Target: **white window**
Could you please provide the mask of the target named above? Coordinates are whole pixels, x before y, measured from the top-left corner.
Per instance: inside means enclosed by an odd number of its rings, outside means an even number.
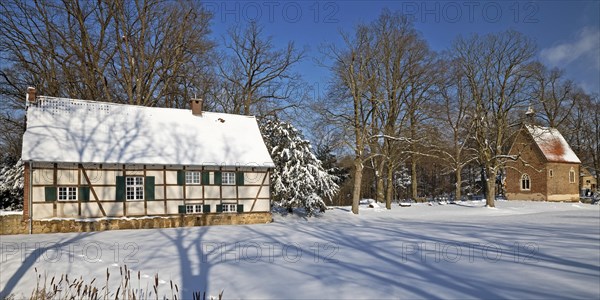
[[[235,179],[236,179],[235,172],[223,172],[222,175],[222,184],[225,185],[235,185],[236,183]]]
[[[575,183],[575,171],[573,167],[572,166],[569,172],[569,182],[571,183]]]
[[[186,213],[189,214],[198,213],[202,213],[202,205],[200,204],[186,204]]]
[[[144,182],[143,177],[126,177],[126,200],[143,200],[144,198]]]
[[[521,178],[521,190],[530,190],[531,185],[530,180],[530,179],[529,175],[525,174],[523,174]]]
[[[186,174],[186,184],[200,184],[201,180],[201,174],[200,172],[196,172],[188,171],[184,174]]]
[[[235,204],[222,204],[222,212],[227,213],[233,213],[237,212],[237,205]]]
[[[61,201],[77,201],[77,188],[75,187],[58,187],[58,200]]]

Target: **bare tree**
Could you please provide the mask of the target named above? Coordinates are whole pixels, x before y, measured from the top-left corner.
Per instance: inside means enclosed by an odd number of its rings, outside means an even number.
[[[213,44],[206,37],[210,31],[208,25],[210,17],[197,2],[171,2],[159,0],[137,0],[131,1],[116,2],[111,11],[114,17],[113,33],[111,37],[115,42],[116,53],[110,70],[116,83],[119,88],[120,98],[130,104],[150,106],[165,105],[180,107],[186,103],[189,98],[180,97],[180,103],[173,103],[172,94],[188,93],[190,89],[181,89],[173,88],[179,83],[182,76],[190,76],[189,71],[196,67],[200,70],[205,70],[196,64],[199,56],[205,58]],[[168,92],[171,97],[165,99]],[[202,89],[201,85],[196,89]]]
[[[438,131],[441,138],[441,143],[435,150],[450,172],[455,174],[455,199],[460,201],[462,189],[462,169],[477,158],[476,153],[472,147],[472,121],[469,117],[469,111],[471,108],[469,98],[468,84],[461,72],[460,66],[456,60],[445,61],[444,75],[446,80],[439,82],[439,105],[435,112],[438,123]]]
[[[297,49],[293,42],[288,42],[287,47],[280,49],[276,49],[272,41],[272,37],[264,37],[263,28],[255,22],[249,22],[246,27],[234,27],[229,30],[227,39],[224,44],[227,51],[219,61],[218,67],[220,76],[223,82],[215,91],[215,101],[221,101],[220,106],[227,112],[247,115],[251,114],[266,115],[295,106],[290,101],[295,100],[292,96],[298,88],[299,76],[292,71],[293,66],[303,59],[305,51]]]
[[[574,98],[578,97],[576,88],[572,81],[563,79],[563,71],[555,68],[550,70],[538,62],[532,65],[532,96],[534,107],[537,113],[549,127],[559,128],[565,123],[575,103]]]
[[[575,99],[575,105],[568,119],[568,129],[571,134],[565,136],[581,160],[583,165],[591,170],[598,180],[600,173],[600,99],[597,94],[591,95],[581,92]]]
[[[20,138],[24,129],[20,120],[24,109],[23,92],[29,86],[35,86],[40,93],[45,95],[154,106],[182,107],[186,105],[191,92],[202,93],[210,82],[210,60],[206,58],[211,52],[213,45],[208,39],[210,15],[196,2],[152,0],[121,1],[35,0],[29,1],[8,0],[0,2],[0,55],[2,59],[0,78],[1,109],[5,120],[3,126],[19,132],[4,136],[3,145],[20,144]]]
[[[358,206],[361,195],[361,186],[365,159],[367,159],[365,151],[368,143],[369,129],[369,123],[372,116],[373,108],[368,100],[367,91],[374,77],[367,76],[367,70],[373,58],[372,40],[368,34],[368,27],[360,25],[353,36],[342,34],[345,46],[341,49],[334,45],[330,45],[322,51],[331,58],[334,64],[332,68],[334,80],[330,90],[330,99],[336,99],[334,103],[322,107],[329,120],[338,124],[342,131],[350,137],[347,141],[354,154],[353,160],[354,164],[352,202],[352,212],[358,215]]]
[[[528,99],[526,86],[530,73],[528,64],[534,55],[535,48],[531,40],[516,31],[507,31],[501,33],[482,36],[474,35],[469,38],[459,38],[454,42],[453,51],[461,67],[461,71],[467,82],[472,109],[469,116],[473,122],[474,141],[476,145],[478,160],[484,169],[485,178],[487,206],[495,207],[495,187],[497,175],[507,157],[505,154],[510,143],[510,113],[520,105],[525,105]]]

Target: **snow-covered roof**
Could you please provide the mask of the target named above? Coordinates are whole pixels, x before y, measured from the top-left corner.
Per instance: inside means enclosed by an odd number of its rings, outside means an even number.
[[[555,128],[527,125],[526,127],[546,159],[550,162],[552,162],[582,163],[577,156],[559,131]]]
[[[60,98],[38,97],[36,103],[27,108],[27,128],[23,138],[22,160],[26,161],[53,162],[140,164],[197,166],[207,165],[230,166],[253,166],[274,167],[273,162],[265,145],[254,117],[219,113],[203,112],[201,116],[193,115],[190,110],[184,109],[158,108]]]

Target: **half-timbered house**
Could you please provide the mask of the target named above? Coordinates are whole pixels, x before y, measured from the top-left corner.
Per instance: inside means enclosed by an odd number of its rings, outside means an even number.
[[[240,214],[270,214],[269,174],[274,166],[263,140],[255,117],[202,111],[202,100],[196,99],[191,100],[191,109],[158,108],[41,96],[35,96],[35,89],[29,88],[27,96],[26,129],[23,139],[22,159],[25,165],[24,218],[34,220],[53,218],[87,218],[159,216],[170,216],[186,214],[231,214],[231,219]]]

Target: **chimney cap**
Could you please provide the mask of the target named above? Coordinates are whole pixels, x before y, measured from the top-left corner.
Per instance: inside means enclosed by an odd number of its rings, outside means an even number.
[[[203,103],[203,99],[201,98],[194,98],[190,99],[190,105],[192,112],[192,114],[198,116],[202,116]]]
[[[26,101],[28,103],[35,103],[36,101],[36,88],[34,87],[29,87],[27,88]]]
[[[528,109],[525,114],[527,116],[531,116],[535,114],[535,112],[532,106],[530,104],[528,108]]]

